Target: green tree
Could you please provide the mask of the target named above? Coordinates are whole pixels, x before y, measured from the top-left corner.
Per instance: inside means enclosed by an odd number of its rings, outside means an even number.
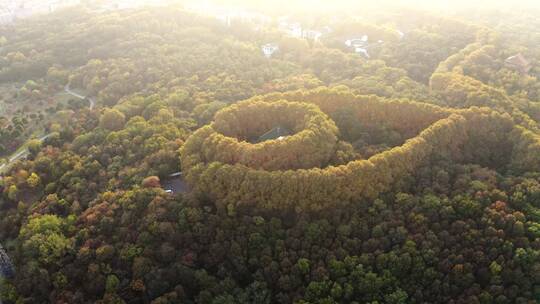
[[[124,126],[125,122],[125,115],[121,112],[119,110],[113,109],[106,109],[102,115],[99,123],[100,127],[104,128],[111,131],[115,131],[119,130]]]

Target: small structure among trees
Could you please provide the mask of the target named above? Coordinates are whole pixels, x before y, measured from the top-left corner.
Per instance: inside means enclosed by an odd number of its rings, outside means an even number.
[[[288,136],[289,136],[293,133],[285,127],[279,125],[273,128],[259,137],[256,141],[256,143],[258,143],[270,140],[281,140]]]
[[[271,43],[270,43],[262,46],[262,50],[264,55],[268,58],[270,58],[275,52],[279,50],[279,49],[278,45]]]
[[[15,274],[14,266],[13,265],[11,261],[11,260],[2,246],[1,244],[0,246],[0,278],[12,278]]]
[[[303,34],[302,25],[298,22],[289,22],[287,19],[279,21],[279,30],[283,32],[290,37],[298,38],[302,38]]]
[[[165,191],[166,192],[172,194],[181,193],[185,193],[189,192],[190,188],[186,182],[184,180],[182,172],[177,172],[172,174],[171,174],[166,178],[162,180],[162,186]]]
[[[369,47],[368,39],[368,35],[364,35],[360,38],[358,38],[350,39],[345,41],[345,45],[353,49],[356,53],[364,55],[366,58],[370,58],[367,48]]]
[[[522,74],[527,74],[530,70],[532,67],[531,63],[520,53],[517,53],[519,54],[507,58],[505,61],[505,66],[509,68],[517,71],[521,73]]]

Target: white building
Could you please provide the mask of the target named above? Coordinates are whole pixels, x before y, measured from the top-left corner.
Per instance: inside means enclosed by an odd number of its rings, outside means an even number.
[[[242,10],[237,12],[237,13],[233,15],[236,19],[243,23],[252,23],[262,25],[268,25],[272,22],[272,18],[266,15],[260,13],[249,11]]]
[[[202,3],[190,4],[184,7],[191,12],[221,20],[226,26],[231,26],[233,22],[244,23],[254,23],[258,28],[262,26],[267,26],[272,23],[272,18],[264,14],[253,11],[227,6],[222,6],[204,2],[200,2]]]
[[[280,21],[279,26],[279,30],[283,32],[287,35],[291,37],[297,38],[301,38],[303,37],[303,33],[302,28],[300,23],[296,22],[290,23],[286,21]]]
[[[1,9],[0,10],[0,25],[3,24],[7,24],[13,22],[14,18],[14,14],[9,9],[5,8]]]
[[[268,58],[270,58],[275,52],[279,50],[279,49],[278,45],[271,43],[270,43],[262,46],[262,50],[264,55]]]
[[[332,28],[329,26],[324,26],[322,29],[322,33],[325,34],[329,34],[333,32]]]
[[[370,58],[370,56],[368,52],[369,42],[368,43],[369,37],[366,35],[362,35],[361,38],[357,38],[349,39],[345,41],[345,45],[353,49],[355,53],[363,55],[366,58]]]
[[[246,23],[250,23],[265,26],[271,23],[271,18],[267,16],[254,12],[240,10],[240,11],[231,10],[233,11],[224,12],[220,13],[215,16],[218,19],[223,21],[227,26],[231,26],[232,22]]]
[[[355,51],[356,53],[364,55],[365,57],[369,59],[370,57],[369,53],[368,53],[367,49],[360,47],[355,47]]]
[[[4,4],[0,4],[0,24],[5,24],[10,23],[18,19],[24,19],[39,14],[46,14],[54,12],[60,9],[80,4],[80,0],[13,0]]]
[[[363,35],[361,38],[357,38],[349,39],[345,41],[345,45],[349,47],[355,47],[353,48],[360,47],[364,47],[368,45],[368,37],[367,35]]]

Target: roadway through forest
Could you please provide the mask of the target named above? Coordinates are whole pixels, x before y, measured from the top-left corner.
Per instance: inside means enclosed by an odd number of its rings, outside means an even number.
[[[0,173],[10,164],[16,161],[24,158],[28,156],[29,155],[29,151],[28,148],[25,148],[14,155],[13,155],[9,158],[7,163],[0,165]],[[40,141],[43,141],[50,137],[52,134],[53,133],[50,133],[38,138]]]
[[[85,99],[88,97],[75,92],[70,89],[70,86],[68,82],[64,88],[65,92],[77,98],[81,99]],[[89,109],[91,110],[94,108],[95,104],[95,100],[92,98],[88,98],[89,104]]]
[[[4,169],[6,169],[8,165],[12,164],[14,162],[27,157],[29,155],[29,151],[28,148],[25,148],[13,155],[8,159],[7,163],[3,164],[0,165],[0,173],[2,173]],[[64,91],[68,94],[80,99],[88,99],[89,103],[89,109],[92,111],[95,105],[95,100],[92,98],[88,98],[71,90],[69,84],[69,83],[64,87]],[[39,141],[44,141],[52,135],[52,133],[49,133],[37,139],[41,140]]]

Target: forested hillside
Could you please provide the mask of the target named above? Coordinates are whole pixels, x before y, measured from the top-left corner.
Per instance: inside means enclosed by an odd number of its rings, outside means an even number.
[[[362,303],[523,303],[540,303],[540,62],[538,23],[540,12],[508,12],[503,16],[491,11],[445,17],[422,11],[380,11],[367,18],[317,16],[302,23],[312,31],[297,38],[288,31],[295,17],[288,17],[287,31],[282,16],[226,21],[176,6],[100,11],[81,6],[0,26],[0,303],[295,303],[299,304]]]

